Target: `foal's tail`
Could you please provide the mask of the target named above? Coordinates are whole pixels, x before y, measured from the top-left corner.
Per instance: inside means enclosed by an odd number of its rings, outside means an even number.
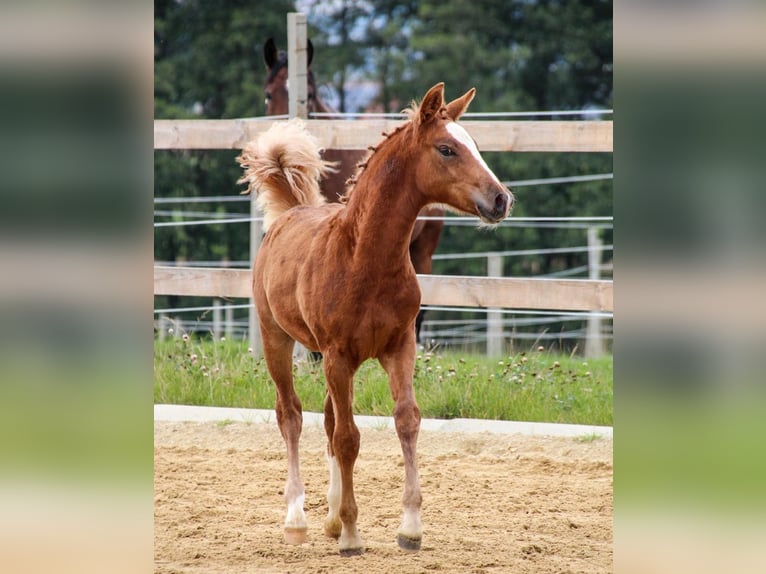
[[[245,173],[236,183],[247,183],[248,189],[242,193],[257,193],[257,202],[264,214],[264,231],[279,216],[290,208],[301,205],[316,206],[323,204],[325,200],[320,191],[319,180],[333,170],[333,163],[322,160],[319,153],[320,148],[316,139],[307,131],[303,122],[296,118],[286,122],[276,123],[268,130],[244,146],[241,154],[236,158]]]

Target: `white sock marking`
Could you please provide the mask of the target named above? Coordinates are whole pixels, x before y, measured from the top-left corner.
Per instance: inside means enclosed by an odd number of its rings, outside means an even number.
[[[414,508],[405,508],[404,510],[402,522],[398,532],[406,536],[413,538],[418,538],[422,536],[422,527],[419,510]]]
[[[301,494],[293,501],[288,504],[287,514],[285,522],[285,527],[294,528],[306,528],[306,522],[304,510],[305,494]]]

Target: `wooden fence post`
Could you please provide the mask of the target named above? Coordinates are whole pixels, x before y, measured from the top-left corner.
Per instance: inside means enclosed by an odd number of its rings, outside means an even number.
[[[228,305],[224,310],[224,332],[227,339],[231,340],[233,338],[234,330],[233,332],[234,314],[233,309]]]
[[[158,338],[160,341],[164,341],[167,335],[168,323],[167,314],[161,313],[158,317],[157,322]]]
[[[601,329],[602,323],[601,318],[595,314],[591,314],[588,318],[586,332],[585,351],[584,353],[586,358],[598,358],[604,354],[604,348]],[[600,275],[602,248],[603,243],[600,237],[598,228],[594,227],[587,228],[588,250],[588,257],[589,279],[594,280],[600,279]]]
[[[219,340],[221,336],[221,326],[222,320],[221,305],[221,301],[218,297],[213,299],[212,320],[212,326],[213,336],[215,341]]]
[[[250,269],[252,270],[258,250],[260,246],[263,234],[262,215],[258,209],[256,201],[251,196],[250,213],[251,220],[250,225]],[[253,351],[253,356],[259,359],[262,355],[262,345],[259,324],[256,310],[252,298],[252,294],[250,294],[249,299],[251,306],[249,310],[248,326],[250,345]]]
[[[289,64],[288,69],[288,96],[289,100],[288,105],[289,117],[307,118],[308,114],[307,108],[308,94],[307,49],[307,24],[306,15],[302,13],[287,13],[288,60]]]
[[[497,309],[490,309],[487,313],[487,355],[491,357],[501,356],[503,353],[503,314],[501,310]],[[503,273],[503,258],[500,254],[494,253],[490,253],[487,257],[487,275],[490,277],[502,277]]]
[[[226,305],[226,306],[223,310],[224,314],[223,323],[223,328],[225,335],[227,339],[231,339],[233,332],[233,310],[230,305]],[[230,268],[231,264],[229,257],[226,256],[222,259],[221,264],[222,268],[226,269]]]

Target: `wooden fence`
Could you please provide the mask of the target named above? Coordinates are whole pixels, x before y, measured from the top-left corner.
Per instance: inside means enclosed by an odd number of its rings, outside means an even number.
[[[421,276],[422,304],[464,307],[594,311],[613,312],[613,281],[451,276]],[[460,122],[476,141],[481,151],[526,152],[613,152],[612,121],[466,121]],[[160,150],[183,149],[241,149],[244,144],[271,126],[274,118],[246,118],[226,120],[154,120],[154,148]],[[251,297],[251,274],[249,270],[184,268],[154,266],[154,295],[180,295],[222,297]],[[404,120],[309,120],[305,124],[323,147],[330,149],[364,149],[380,140],[382,132],[391,130]],[[256,253],[260,240],[260,228],[251,224],[251,258]],[[289,74],[300,73],[302,53],[299,48],[295,56],[291,54]],[[259,348],[258,333],[251,313],[250,329],[254,349]],[[302,95],[299,90],[290,90],[291,99],[300,99]],[[289,81],[292,86],[302,86],[297,79]],[[292,34],[288,17],[288,41]]]
[[[533,309],[613,312],[613,281],[597,280],[574,280],[449,276],[419,276],[423,304],[462,307]],[[612,121],[461,121],[483,151],[612,152]],[[240,149],[247,141],[268,128],[273,122],[266,119],[205,120],[155,120],[154,133],[155,149]],[[251,297],[251,277],[248,270],[183,268],[156,266],[153,291],[157,295],[181,295],[223,297]],[[388,120],[306,120],[308,128],[319,140],[321,146],[337,149],[363,148],[380,140],[382,131],[389,131],[402,122]],[[502,328],[490,325],[491,354],[497,354],[503,344],[495,333]],[[251,235],[251,249],[253,258],[258,246],[260,230],[254,225]],[[253,316],[250,322],[253,349],[258,349],[260,345]]]

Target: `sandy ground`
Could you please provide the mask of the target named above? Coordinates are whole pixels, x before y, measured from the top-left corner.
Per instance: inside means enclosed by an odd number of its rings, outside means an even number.
[[[286,476],[284,444],[275,424],[155,422],[155,571],[159,573],[314,573],[361,572],[372,574],[422,572],[602,573],[612,571],[612,439],[600,438],[587,443],[574,439],[480,433],[463,434],[421,431],[418,447],[423,498],[424,545],[418,554],[405,553],[396,546],[395,535],[400,520],[403,473],[399,443],[392,430],[362,429],[361,451],[355,470],[356,499],[360,510],[359,527],[367,549],[362,557],[340,558],[335,541],[324,536],[321,525],[326,513],[327,470],[324,455],[324,431],[315,426],[304,427],[301,455],[309,530],[308,543],[290,547],[282,542],[284,511],[283,487]]]

